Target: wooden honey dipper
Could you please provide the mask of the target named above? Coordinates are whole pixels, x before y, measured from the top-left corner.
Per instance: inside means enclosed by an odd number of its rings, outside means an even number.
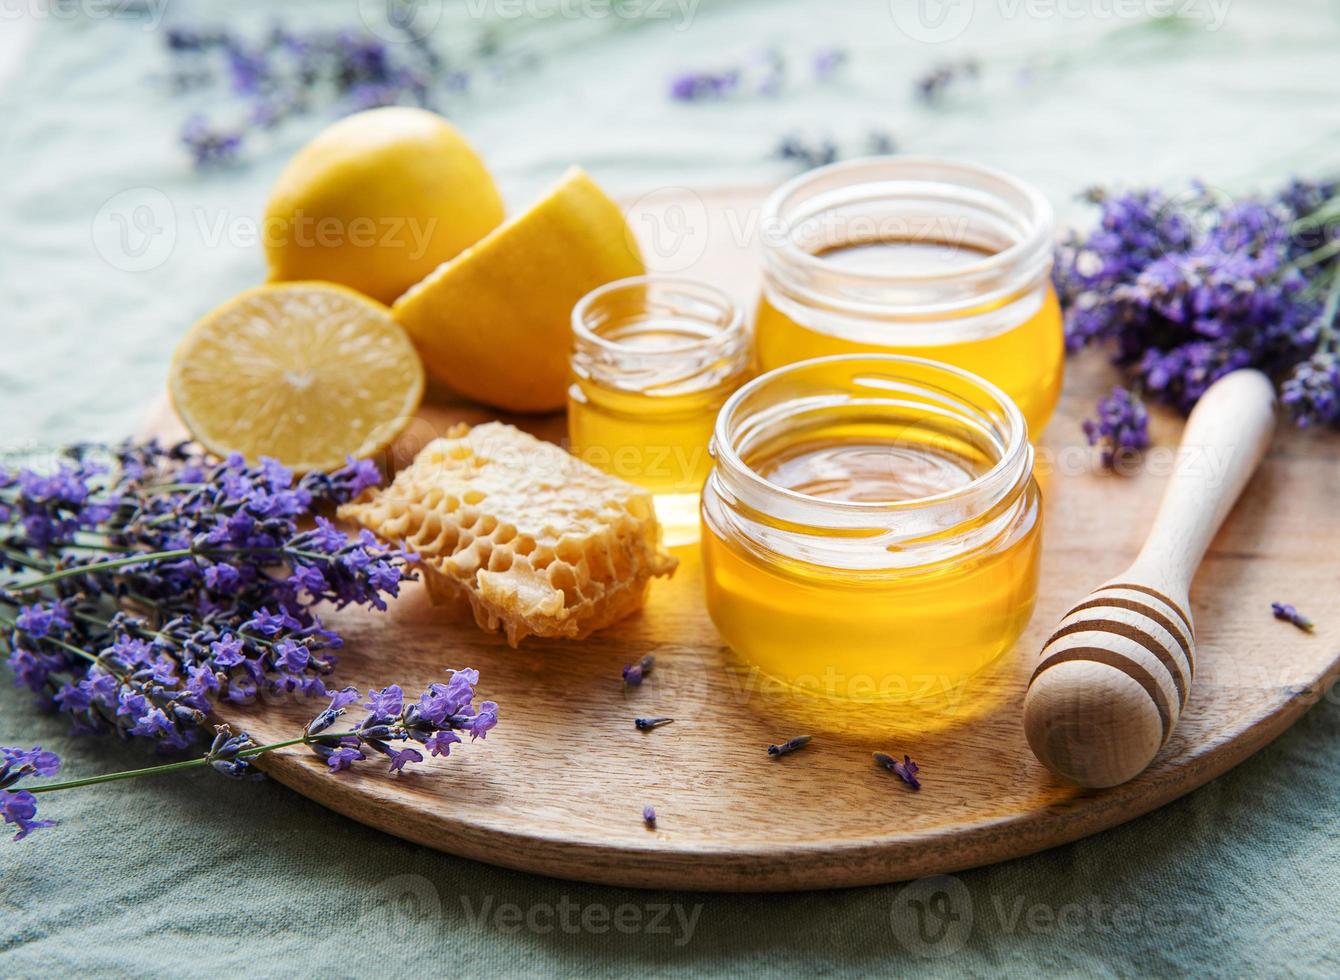
[[[1210,542],[1267,449],[1274,427],[1274,392],[1266,376],[1252,369],[1228,373],[1205,392],[1188,419],[1178,458],[1152,529],[1135,562],[1072,608],[1041,650],[1041,661],[1031,679],[1024,704],[1024,728],[1033,753],[1053,772],[1084,787],[1099,788],[1122,784],[1145,769],[1174,730],[1189,694],[1195,663],[1195,635],[1189,605],[1190,584]]]

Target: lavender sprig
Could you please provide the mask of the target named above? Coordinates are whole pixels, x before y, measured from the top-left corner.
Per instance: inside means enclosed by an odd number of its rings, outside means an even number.
[[[643,718],[639,717],[634,720],[635,728],[640,731],[649,731],[659,727],[673,723],[675,719],[670,717],[659,717]]]
[[[0,645],[17,683],[34,691],[41,705],[68,715],[77,731],[150,739],[165,751],[182,750],[195,739],[216,699],[244,703],[264,694],[323,695],[341,638],[323,626],[315,610],[322,603],[384,609],[387,597],[397,595],[408,556],[366,534],[350,539],[323,518],[301,528],[315,509],[347,501],[380,480],[375,466],[362,460],[331,474],[311,473],[299,480],[273,461],[252,467],[235,457],[216,464],[188,446],[164,447],[151,443],[106,448],[70,447],[47,473],[0,468]]]
[[[1337,314],[1340,303],[1340,182],[1295,180],[1271,195],[1228,198],[1197,183],[1180,196],[1149,189],[1116,194],[1093,191],[1088,198],[1100,208],[1097,226],[1086,234],[1073,234],[1058,248],[1054,279],[1066,316],[1067,345],[1073,350],[1098,343],[1108,348],[1122,373],[1137,382],[1144,396],[1187,413],[1214,381],[1237,368],[1256,367],[1276,380],[1282,401],[1300,426],[1340,424],[1340,372],[1337,368]]]
[[[338,772],[367,757],[365,747],[389,758],[394,773],[410,763],[424,761],[424,755],[404,743],[413,742],[427,747],[431,755],[447,756],[451,745],[460,743],[459,730],[481,739],[498,723],[498,706],[489,700],[474,706],[477,671],[470,670],[452,671],[447,684],[433,684],[414,702],[406,704],[397,687],[368,692],[374,711],[354,730],[330,731],[333,722],[360,698],[357,689],[350,687],[337,692],[328,707],[309,723],[300,737],[259,745],[246,732],[234,733],[227,725],[217,726],[211,748],[201,757],[145,768],[28,787],[18,792],[8,788],[26,776],[53,776],[61,765],[55,754],[39,749],[0,748],[0,816],[18,828],[17,841],[36,829],[55,825],[53,820],[36,820],[36,794],[208,766],[231,778],[261,778],[251,760],[270,751],[305,744]]]

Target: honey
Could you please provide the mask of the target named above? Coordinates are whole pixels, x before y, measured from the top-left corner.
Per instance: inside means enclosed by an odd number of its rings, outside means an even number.
[[[1021,413],[1000,390],[966,372],[922,359],[874,355],[832,357],[797,364],[763,375],[742,389],[722,410],[715,436],[716,465],[704,489],[702,547],[708,609],[720,633],[736,652],[771,677],[812,694],[851,700],[923,700],[956,690],[1013,645],[1030,618],[1036,594],[1041,532],[1040,497],[1031,473],[1033,455]]]
[[[574,341],[568,402],[570,450],[587,463],[651,491],[669,545],[681,545],[698,540],[698,497],[712,462],[708,449],[718,409],[750,375],[753,351],[740,312],[723,293],[702,284],[665,277],[648,276],[622,280],[597,289],[578,304],[573,315]]]
[[[990,169],[938,160],[888,157],[832,165],[811,172],[782,187],[765,205],[765,280],[755,324],[758,363],[762,371],[821,356],[862,353],[908,354],[959,366],[994,383],[1018,403],[1035,437],[1041,434],[1059,399],[1064,363],[1064,341],[1059,303],[1051,286],[1052,212],[1042,195],[1024,183]]]

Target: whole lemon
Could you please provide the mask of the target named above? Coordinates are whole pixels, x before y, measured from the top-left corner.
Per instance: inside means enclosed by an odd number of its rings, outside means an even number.
[[[496,228],[504,218],[503,203],[491,176],[467,140],[440,115],[413,107],[387,107],[353,114],[326,128],[292,158],[276,182],[265,212],[264,237],[271,281],[322,280],[343,284],[388,305],[439,266]]]

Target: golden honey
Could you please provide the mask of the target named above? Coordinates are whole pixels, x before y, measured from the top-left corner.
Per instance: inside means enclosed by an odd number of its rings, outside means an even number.
[[[932,159],[887,157],[837,164],[812,171],[780,188],[766,203],[763,216],[765,277],[755,325],[758,364],[763,371],[819,356],[861,353],[907,354],[940,361],[966,369],[998,385],[1019,405],[1035,437],[1041,434],[1058,401],[1065,361],[1060,309],[1051,282],[1053,212],[1043,196],[1029,185],[988,168]]]
[[[862,355],[816,359],[769,372],[742,388],[721,411],[713,445],[716,464],[702,493],[702,548],[708,609],[720,633],[735,651],[770,676],[804,691],[853,700],[929,699],[953,691],[1012,646],[1029,620],[1036,596],[1041,530],[1040,497],[1031,473],[1033,454],[1021,412],[999,389],[967,372],[930,361],[896,356]]]
[[[703,284],[666,277],[646,276],[614,282],[587,295],[574,310],[568,421],[571,451],[585,462],[651,491],[669,545],[690,543],[698,539],[698,496],[712,463],[708,448],[718,409],[749,375],[752,361],[750,338],[737,307],[722,293]]]

